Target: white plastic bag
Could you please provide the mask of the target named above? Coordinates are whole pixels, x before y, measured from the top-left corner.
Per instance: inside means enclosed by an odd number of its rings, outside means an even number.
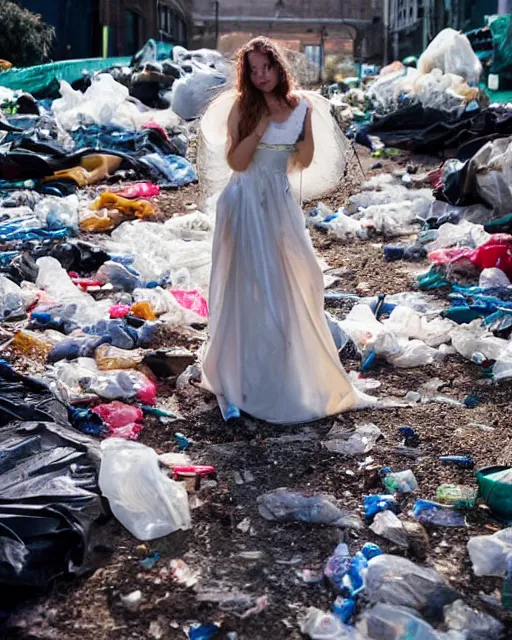
[[[483,289],[497,287],[507,287],[511,284],[509,279],[505,273],[501,269],[497,268],[485,268],[481,273],[479,279],[479,287]]]
[[[471,537],[467,544],[467,548],[473,567],[473,571],[476,576],[504,576],[507,568],[507,559],[512,556],[512,527],[508,527],[497,532],[492,535]]]
[[[102,442],[101,447],[103,453],[99,476],[99,488],[108,500],[114,516],[139,540],[150,540],[164,536],[180,529],[188,529],[191,524],[187,494],[184,485],[170,479],[159,467],[158,456],[154,450],[141,444],[118,438],[110,438]]]
[[[499,360],[506,357],[509,345],[508,341],[494,336],[494,335],[481,326],[481,320],[477,319],[468,324],[458,325],[454,326],[451,332],[452,345],[459,354],[470,361],[475,353],[482,354],[486,360]]]
[[[420,74],[428,74],[434,69],[439,69],[445,73],[452,73],[463,77],[470,83],[478,83],[482,70],[482,65],[475,54],[467,37],[453,29],[447,28],[439,32],[419,58],[417,67]]]

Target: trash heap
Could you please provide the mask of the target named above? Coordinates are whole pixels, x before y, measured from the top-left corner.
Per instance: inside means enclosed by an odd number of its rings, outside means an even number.
[[[182,122],[208,100],[204,91],[188,112],[180,107],[179,91],[201,88],[201,73],[218,75],[219,56],[210,52],[176,52],[180,65],[193,67],[191,85],[183,75],[172,82],[171,108],[149,109],[133,101],[133,90],[147,80],[158,85],[158,97],[175,70],[149,48],[132,63],[140,75],[127,82],[114,72],[97,74],[83,93],[62,82],[60,97],[51,104],[28,101],[36,113],[20,114],[19,96],[8,96],[5,119],[0,210],[0,347],[5,359],[38,375],[22,376],[4,361],[0,361],[0,475],[0,582],[13,591],[1,610],[6,613],[32,590],[46,590],[58,576],[83,575],[89,567],[89,535],[100,514],[111,514],[139,541],[150,541],[191,527],[192,494],[199,485],[215,488],[216,467],[196,464],[192,439],[172,428],[178,412],[167,390],[183,389],[198,377],[198,355],[208,317],[207,292],[214,221],[210,204],[162,222],[158,218],[162,191],[195,181],[194,167],[185,159],[190,129]],[[363,488],[358,514],[329,492],[275,486],[281,470],[270,452],[265,454],[265,478],[274,484],[258,496],[250,491],[255,479],[249,470],[235,473],[234,484],[248,490],[253,512],[236,525],[236,530],[259,543],[256,518],[274,525],[276,540],[287,526],[330,528],[329,548],[320,570],[298,568],[291,578],[312,587],[324,603],[331,596],[332,610],[311,607],[296,616],[302,633],[314,639],[391,640],[460,640],[506,638],[503,623],[466,601],[431,564],[428,534],[447,527],[465,531],[481,500],[499,523],[512,518],[510,466],[479,468],[473,481],[467,478],[475,463],[468,453],[446,452],[435,461],[466,474],[459,483],[439,482],[430,501],[412,462],[423,456],[423,442],[414,427],[398,426],[399,447],[384,450],[394,466],[375,465],[372,458],[382,445],[383,430],[363,420],[352,427],[336,422],[315,443],[314,452],[357,462],[358,471],[347,470]],[[321,203],[308,215],[307,224],[344,241],[385,240],[385,259],[419,261],[427,256],[434,268],[418,280],[419,291],[369,297],[328,288],[326,301],[351,303],[349,312],[327,318],[341,356],[360,363],[350,379],[367,394],[381,385],[370,377],[380,361],[401,370],[436,365],[457,353],[480,367],[482,375],[497,382],[512,377],[510,227],[509,138],[483,138],[429,175],[405,169],[369,178],[343,209],[333,212]],[[179,558],[162,567],[158,551],[135,562],[151,583],[169,578],[184,590],[195,588],[198,603],[212,603],[242,620],[265,611],[271,602],[267,594],[255,596],[197,586],[199,572]],[[472,536],[466,545],[475,576],[497,576],[504,610],[512,608],[511,528],[507,527],[485,536]],[[479,403],[478,396],[456,397],[447,393],[443,380],[434,378],[410,391],[392,406],[411,407],[434,403],[469,411]],[[175,445],[163,455],[137,441],[152,420],[171,427]],[[139,610],[144,594],[125,583],[117,603],[132,615]],[[208,624],[187,625],[188,638],[214,638],[222,623]],[[250,563],[261,558],[263,552],[246,548],[237,555]],[[277,437],[281,448],[303,435]],[[169,332],[189,346],[169,346]],[[274,581],[274,569],[260,572],[263,580]],[[363,533],[376,537],[379,543],[361,541]],[[156,621],[150,637],[163,637]],[[229,528],[232,535],[234,515],[229,511]],[[263,444],[253,441],[249,455]],[[340,473],[330,457],[328,468]],[[424,292],[440,289],[436,298]],[[493,427],[474,425],[481,432]]]
[[[117,69],[95,74],[81,92],[62,80],[58,99],[39,101],[24,93],[3,89],[0,98],[3,110],[0,123],[3,146],[0,158],[0,349],[16,369],[29,370],[32,377],[20,376],[5,360],[0,361],[1,420],[0,583],[13,587],[12,597],[2,604],[2,616],[34,592],[47,589],[56,578],[88,571],[90,529],[106,506],[139,540],[148,540],[190,527],[189,503],[185,483],[215,476],[215,468],[195,465],[183,451],[188,439],[177,433],[175,451],[160,458],[153,449],[136,442],[148,419],[168,424],[177,419],[174,406],[158,404],[158,387],[186,384],[193,373],[208,314],[206,299],[214,217],[191,206],[186,214],[160,222],[159,202],[166,192],[198,181],[193,165],[186,158],[190,133],[185,120],[195,118],[212,97],[210,87],[224,84],[227,76],[214,67],[228,67],[221,55],[207,50],[192,53],[175,46],[173,63],[159,63],[151,42],[135,59],[130,83]],[[153,109],[134,97],[133,89],[167,71],[176,81],[157,80],[170,92],[168,103]],[[195,349],[169,345],[164,332],[174,332]]]
[[[358,123],[349,128],[349,133],[359,142],[375,151],[384,147],[399,148],[428,153],[457,148],[466,141],[472,141],[475,137],[512,134],[512,115],[508,106],[491,103],[489,96],[479,84],[483,76],[484,67],[467,36],[447,27],[438,34],[419,58],[415,67],[396,61],[383,68],[373,80],[365,79],[364,88],[350,88],[341,84],[326,88],[326,94],[331,100],[338,121],[346,130],[351,122]],[[485,78],[490,73],[491,80],[500,71],[504,86],[508,69],[503,52],[510,48],[507,16],[498,16],[490,25],[488,33],[492,33],[495,50],[491,70],[485,65]]]

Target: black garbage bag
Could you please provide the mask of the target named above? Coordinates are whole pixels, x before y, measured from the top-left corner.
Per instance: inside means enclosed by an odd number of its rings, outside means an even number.
[[[48,388],[38,381],[18,374],[4,361],[0,360],[0,588],[4,593],[9,586],[9,597],[2,601],[1,614],[5,617],[12,608],[58,578],[80,574],[88,568],[88,543],[91,526],[101,513],[97,476],[100,457],[98,441],[73,428],[70,419],[74,414],[66,405],[56,399]]]

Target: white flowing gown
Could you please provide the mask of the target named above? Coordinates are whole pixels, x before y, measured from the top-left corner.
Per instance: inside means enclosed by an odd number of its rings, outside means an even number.
[[[251,164],[245,172],[234,173],[218,200],[213,244],[212,267],[209,294],[210,317],[209,322],[210,339],[203,359],[203,385],[215,394],[224,413],[227,406],[232,405],[257,418],[276,423],[297,423],[310,421],[355,408],[362,397],[351,383],[343,368],[324,313],[324,292],[323,277],[307,232],[301,207],[292,193],[287,175],[288,161],[303,128],[308,105],[302,97],[298,105],[283,124],[271,122],[256,151]]]

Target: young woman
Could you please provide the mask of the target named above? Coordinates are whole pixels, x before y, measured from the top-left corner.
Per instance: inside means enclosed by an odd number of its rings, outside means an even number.
[[[290,72],[284,56],[277,46],[264,38],[256,38],[239,51],[237,62],[237,93],[227,121],[227,161],[233,172],[217,203],[210,287],[210,338],[203,361],[203,386],[215,393],[225,419],[238,416],[240,410],[257,418],[276,423],[296,423],[309,421],[354,408],[363,399],[353,387],[342,366],[324,314],[323,301],[323,277],[306,229],[301,208],[291,189],[288,174],[291,167],[306,168],[312,163],[315,152],[312,99],[294,91]],[[208,127],[220,127],[210,116]]]

